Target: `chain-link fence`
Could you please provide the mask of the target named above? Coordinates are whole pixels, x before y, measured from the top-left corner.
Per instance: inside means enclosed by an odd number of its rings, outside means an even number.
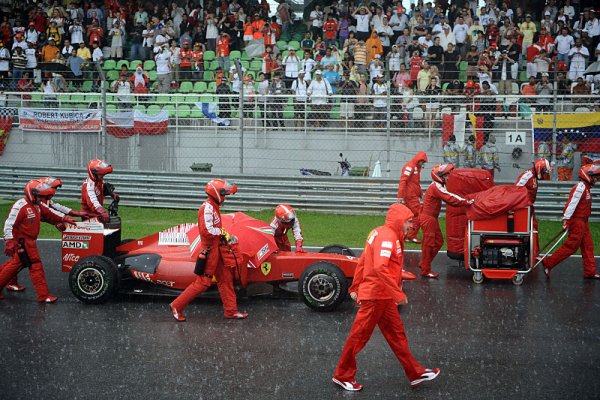
[[[131,170],[183,171],[191,169],[225,174],[232,173],[263,174],[267,175],[336,174],[397,176],[402,165],[418,151],[427,151],[431,164],[446,161],[465,167],[496,169],[499,178],[512,179],[538,155],[563,163],[570,153],[574,169],[581,161],[595,160],[595,153],[600,153],[600,123],[594,97],[488,96],[420,96],[385,93],[367,96],[332,95],[316,92],[299,95],[294,93],[273,95],[260,94],[253,85],[245,85],[244,93],[220,93],[195,84],[190,88],[183,86],[178,94],[119,93],[119,89],[84,92],[35,93],[7,92],[0,97],[4,122],[13,128],[0,142],[6,141],[2,162],[79,167],[95,156],[105,158],[117,168]],[[568,147],[564,138],[569,139],[574,146]]]

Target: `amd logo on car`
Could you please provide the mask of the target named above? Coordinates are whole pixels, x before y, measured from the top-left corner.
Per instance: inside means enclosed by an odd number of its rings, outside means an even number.
[[[70,241],[64,241],[62,246],[63,248],[82,249],[87,249],[89,248],[89,244],[88,242]]]

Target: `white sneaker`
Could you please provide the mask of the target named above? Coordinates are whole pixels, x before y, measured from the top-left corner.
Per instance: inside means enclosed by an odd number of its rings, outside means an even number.
[[[350,391],[360,391],[363,387],[363,385],[358,383],[359,382],[353,381],[349,382],[341,381],[333,377],[332,380],[333,383],[338,385],[342,387],[344,389]]]
[[[432,370],[431,369],[427,369],[423,372],[419,378],[410,382],[411,386],[415,387],[426,381],[429,381],[434,379],[438,376],[440,372],[440,368],[436,368]]]

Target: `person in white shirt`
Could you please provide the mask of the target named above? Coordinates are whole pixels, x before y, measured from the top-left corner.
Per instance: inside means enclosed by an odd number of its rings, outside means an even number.
[[[29,42],[27,44],[28,46],[24,51],[27,61],[26,69],[33,69],[37,68],[37,51],[35,48],[33,43]]]
[[[450,30],[450,26],[451,25],[445,24],[441,27],[443,28],[442,33],[440,33],[437,37],[441,38],[440,39],[440,45],[445,50],[443,51],[447,51],[449,42],[456,46],[456,41],[454,33]]]
[[[80,21],[77,19],[75,19],[72,24],[69,28],[71,43],[81,43],[79,42],[85,41],[83,33],[84,30],[82,26]]]
[[[257,97],[259,113],[260,117],[259,117],[262,122],[262,126],[267,127],[266,120],[268,118],[267,103],[267,96],[268,98],[270,84],[266,77],[265,73],[261,72],[259,75],[259,80],[257,88]]]
[[[304,78],[305,76],[305,72],[301,70],[298,74],[298,77],[292,83],[291,89],[296,95],[294,102],[294,109],[295,113],[294,126],[297,127],[303,127],[306,116],[306,109],[307,93],[308,85]]]
[[[289,47],[287,54],[282,63],[285,67],[285,79],[286,87],[291,87],[291,82],[298,77],[298,72],[300,68],[301,63],[295,52],[294,48]]]
[[[384,52],[384,55],[387,55],[391,47],[391,38],[395,35],[392,29],[389,25],[387,16],[383,16],[382,23],[376,30],[378,34],[381,41]]]
[[[371,17],[370,24],[372,29],[377,31],[382,27],[384,18],[388,18],[383,13],[382,7],[378,6],[376,8],[376,14]]]
[[[570,0],[566,0],[563,9],[564,14],[570,18],[568,19],[572,21],[575,15],[575,11],[573,5],[572,7],[571,2]]]
[[[63,58],[67,59],[71,54],[73,49],[76,49],[71,45],[71,41],[69,39],[65,39],[64,42],[63,48],[61,50],[61,54]]]
[[[304,54],[304,58],[301,63],[301,71],[305,72],[305,74],[304,79],[309,82],[312,80],[312,71],[316,65],[316,61],[312,58],[312,55],[310,51],[305,51]]]
[[[150,56],[154,47],[154,28],[153,30],[152,25],[149,21],[146,25],[146,29],[142,30],[142,35],[143,39],[142,44],[144,51],[144,59],[150,59]]]
[[[561,34],[556,37],[555,42],[555,46],[556,44],[555,50],[557,54],[557,61],[563,61],[568,64],[569,58],[569,53],[570,49],[574,46],[575,42],[572,36],[568,32],[568,28],[562,28]]]
[[[369,22],[372,15],[366,6],[361,6],[354,11],[352,15],[356,22],[356,39],[365,41],[369,38],[370,34],[370,26]]]
[[[586,66],[586,62],[589,58],[589,53],[588,49],[584,46],[583,47],[581,39],[577,39],[575,43],[575,47],[571,48],[568,54],[570,59],[569,80],[574,81],[578,78],[584,76]]]
[[[35,25],[32,23],[29,24],[29,29],[25,31],[25,41],[30,42],[34,44],[37,44],[39,33],[35,28]]]
[[[387,114],[387,95],[388,87],[384,82],[384,78],[382,74],[380,74],[375,77],[375,81],[371,89],[371,92],[374,97],[373,105],[374,109],[374,113],[373,118],[375,122],[375,128],[384,128]]]
[[[326,122],[329,118],[329,111],[328,96],[332,96],[333,92],[328,81],[323,79],[321,70],[315,70],[315,79],[311,81],[310,85],[307,89],[307,95],[311,101],[312,111],[310,115],[315,119],[315,127],[322,127],[326,126]]]
[[[311,22],[311,30],[313,39],[316,39],[317,35],[322,37],[322,29],[324,21],[324,15],[320,8],[322,7],[317,3],[314,10],[310,12],[309,19]]]
[[[397,39],[402,33],[404,29],[408,26],[408,18],[402,9],[398,9],[396,13],[394,13],[390,19],[389,24],[391,26],[394,33],[394,38],[391,40],[395,43]]]
[[[92,49],[93,47],[92,54],[92,60],[93,62],[102,64],[104,59],[102,50],[99,48],[99,44],[96,40],[92,44]]]
[[[117,96],[119,100],[118,108],[127,109],[131,108],[131,84],[127,79],[126,75],[122,74],[119,79],[114,82],[111,86],[112,91],[117,93]]]
[[[124,41],[123,39],[125,35],[125,31],[118,20],[114,20],[113,28],[109,31],[109,36],[112,38],[111,43],[111,58],[122,59],[123,57],[123,47]]]
[[[156,68],[157,74],[158,89],[159,93],[169,93],[170,89],[171,79],[171,53],[168,49],[161,47],[157,47],[155,51],[157,53],[155,57]]]

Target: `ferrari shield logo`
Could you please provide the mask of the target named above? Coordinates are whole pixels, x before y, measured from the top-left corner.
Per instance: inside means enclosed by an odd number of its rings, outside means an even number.
[[[266,276],[270,273],[271,269],[271,263],[267,262],[265,262],[261,264],[261,269],[262,273]]]

